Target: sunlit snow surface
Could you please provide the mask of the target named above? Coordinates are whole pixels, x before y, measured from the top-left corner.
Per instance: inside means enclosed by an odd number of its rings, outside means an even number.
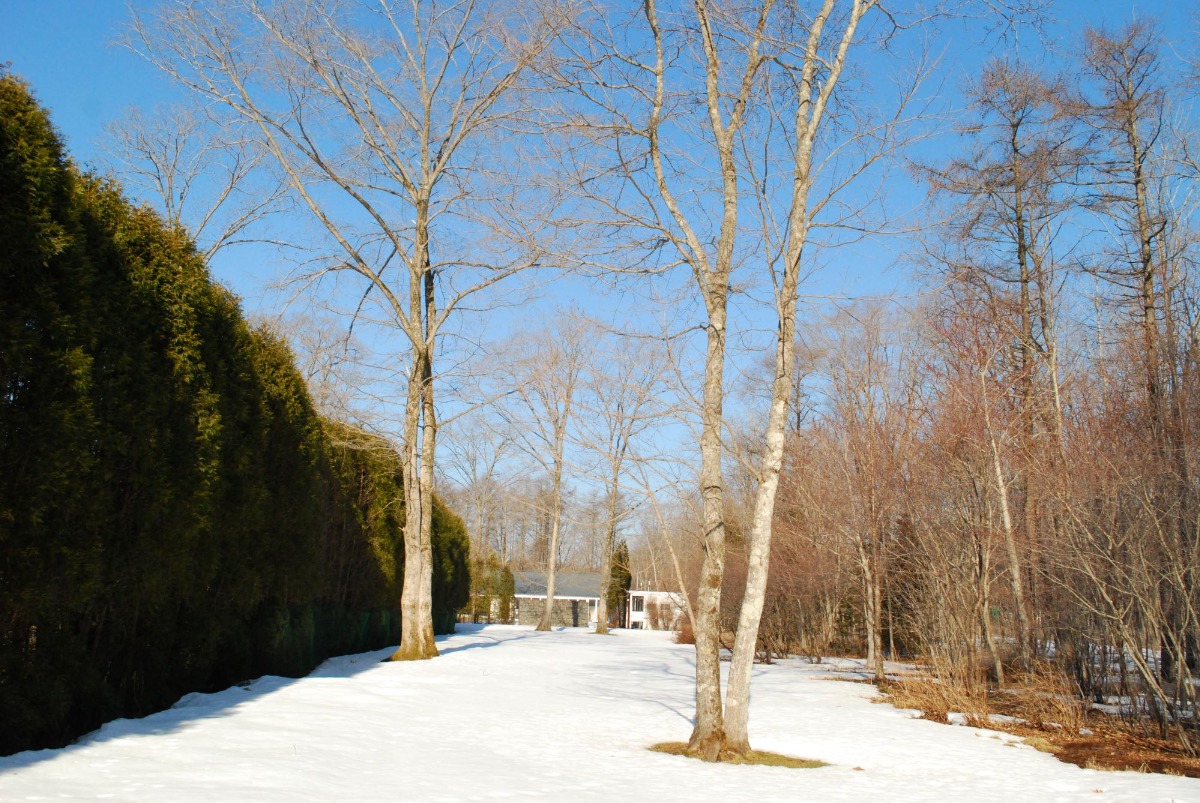
[[[934,724],[894,708],[870,703],[873,687],[832,678],[855,678],[854,661],[813,665],[797,660],[755,668],[750,736],[755,747],[831,763],[815,770],[716,765],[646,751],[655,742],[687,739],[693,707],[692,648],[673,644],[668,634],[624,630],[608,638],[577,629],[540,634],[526,628],[460,626],[460,633],[440,640],[441,658],[417,663],[381,663],[388,651],[332,659],[304,679],[265,678],[212,695],[187,695],[173,709],[138,720],[119,720],[63,750],[28,752],[0,759],[0,800],[245,801],[676,801],[931,801],[1200,800],[1200,781],[1175,777],[1082,770],[993,732]]]

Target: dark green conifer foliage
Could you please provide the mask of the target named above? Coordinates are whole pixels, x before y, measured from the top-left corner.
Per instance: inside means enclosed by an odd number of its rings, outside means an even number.
[[[21,80],[0,72],[0,724],[0,754],[65,742],[115,716],[140,715],[170,705],[184,692],[216,689],[264,673],[302,675],[328,655],[386,647],[398,642],[403,510],[397,456],[390,444],[318,417],[286,344],[267,330],[248,328],[235,298],[211,280],[189,237],[147,210],[133,208],[113,185],[78,173],[66,158],[53,128]],[[458,518],[440,506],[434,511],[435,617],[446,631],[468,583],[466,535]]]
[[[470,598],[471,581],[470,570],[469,539],[465,525],[461,518],[446,507],[439,497],[435,496],[432,516],[433,580],[432,587],[433,625],[435,634],[453,633],[458,611]]]
[[[97,516],[95,443],[97,424],[91,402],[91,358],[88,346],[94,338],[95,271],[88,257],[86,234],[76,206],[77,183],[48,118],[20,82],[0,72],[0,345],[0,535],[0,671],[1,731],[27,734],[44,715],[60,716],[71,707],[72,688],[62,680],[33,687],[40,669],[32,659],[35,651],[68,674],[85,659],[76,651],[59,649],[57,635],[78,623],[47,615],[87,600],[101,584],[101,550],[88,525]],[[52,549],[47,549],[46,533],[59,533]]]
[[[469,617],[474,622],[491,622],[494,615],[501,623],[510,620],[515,599],[515,579],[510,569],[502,563],[496,553],[489,551],[485,556],[474,556],[471,562],[471,585],[469,598],[460,609],[459,613]]]
[[[628,624],[625,620],[625,604],[631,584],[630,558],[627,543],[622,539],[617,544],[614,549],[611,565],[607,604],[607,608],[610,614],[610,619],[615,615],[617,627],[624,627]]]

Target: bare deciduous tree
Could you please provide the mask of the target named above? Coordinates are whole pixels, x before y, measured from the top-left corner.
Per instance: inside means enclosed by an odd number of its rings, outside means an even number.
[[[549,525],[546,564],[547,587],[544,608],[537,630],[548,630],[552,627],[555,591],[555,579],[560,549],[569,430],[578,400],[577,395],[593,355],[592,330],[578,317],[564,317],[555,326],[538,332],[518,335],[512,339],[504,383],[511,383],[503,409],[515,445],[543,470],[549,479],[548,517]]]
[[[580,411],[580,445],[599,456],[606,501],[606,518],[600,565],[601,584],[596,633],[608,633],[608,613],[607,602],[617,530],[628,509],[622,509],[622,489],[630,484],[625,481],[628,460],[636,457],[636,451],[631,451],[632,441],[642,437],[664,414],[663,405],[665,369],[662,355],[656,352],[650,340],[632,344],[609,342],[608,348],[595,354],[585,382],[587,393]]]
[[[1054,493],[1035,481],[1049,477],[1061,443],[1062,416],[1056,324],[1062,273],[1056,248],[1065,219],[1074,202],[1071,184],[1085,158],[1076,122],[1064,109],[1065,88],[1026,68],[995,59],[986,66],[979,80],[967,89],[974,114],[962,129],[972,140],[970,154],[928,174],[936,197],[951,197],[954,211],[941,233],[940,248],[931,254],[937,269],[957,297],[956,314],[1010,315],[1011,322],[998,321],[1014,345],[988,357],[1004,363],[1018,393],[1011,437],[1000,438],[990,418],[986,425],[1003,528],[1009,580],[1019,621],[1018,640],[1023,666],[1032,666],[1036,647],[1035,625],[1027,590],[1032,584],[1032,554],[1040,537],[1040,509]],[[1009,496],[1006,464],[1015,462],[1014,499]],[[992,406],[984,401],[977,409],[987,412]]]
[[[267,156],[252,138],[240,136],[236,127],[221,124],[183,106],[160,106],[148,114],[134,108],[105,128],[106,168],[121,178],[126,186],[141,199],[158,208],[170,226],[186,226],[208,263],[224,247],[251,242],[270,242],[264,233],[255,231],[257,224],[285,207],[284,187],[265,167]]]
[[[709,760],[749,750],[747,723],[750,676],[767,579],[773,510],[790,407],[797,299],[811,233],[825,214],[833,224],[857,217],[861,206],[835,207],[834,200],[890,148],[901,116],[848,123],[849,135],[839,139],[830,123],[851,52],[865,45],[862,25],[875,18],[888,31],[894,23],[875,0],[826,1],[811,9],[767,0],[740,7],[698,1],[685,7],[648,0],[640,15],[610,15],[601,7],[579,27],[571,60],[559,69],[560,84],[570,91],[565,127],[579,135],[580,149],[604,152],[595,163],[585,158],[577,186],[596,211],[600,228],[647,249],[642,270],[659,271],[682,265],[692,277],[694,297],[703,310],[704,364],[699,407],[700,491],[703,507],[704,561],[695,602],[697,714],[688,752]],[[735,273],[744,267],[746,285],[763,289],[773,299],[775,365],[752,514],[747,590],[739,619],[728,692],[722,701],[719,662],[721,593],[726,551],[725,492],[722,470],[729,305],[736,288]]]
[[[510,558],[505,544],[492,536],[496,517],[503,502],[502,498],[511,491],[506,485],[503,464],[512,448],[511,436],[494,427],[475,421],[455,428],[441,441],[449,453],[449,458],[442,462],[444,473],[450,475],[450,481],[458,490],[459,509],[468,523],[473,555],[481,559],[494,552],[503,562]]]
[[[405,573],[402,597],[402,640],[394,660],[435,657],[431,614],[431,523],[437,422],[433,366],[445,321],[468,297],[537,262],[535,235],[506,214],[514,200],[498,198],[499,176],[482,174],[496,161],[495,140],[518,115],[522,76],[546,49],[560,23],[552,4],[487,6],[477,2],[381,2],[221,0],[203,5],[179,0],[135,20],[133,40],[142,54],[252,135],[316,227],[318,270],[305,277],[313,283],[332,273],[346,272],[360,281],[360,296],[376,305],[405,343],[408,365],[402,441],[405,505]]]

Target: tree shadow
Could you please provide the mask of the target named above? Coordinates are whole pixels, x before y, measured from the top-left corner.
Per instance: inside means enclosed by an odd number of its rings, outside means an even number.
[[[306,675],[300,677],[264,676],[212,693],[194,692],[183,695],[172,707],[138,718],[121,718],[113,720],[64,747],[24,751],[0,758],[0,773],[23,769],[90,746],[119,738],[174,734],[194,722],[231,716],[238,708],[261,699],[306,678],[346,679],[376,668],[396,651],[393,646],[378,650],[328,658]],[[461,632],[436,638],[439,643],[464,636],[468,642],[438,648],[443,655],[481,647],[493,647],[529,634],[516,631],[512,634],[478,633],[473,631],[484,626],[460,625]]]
[[[509,642],[535,637],[539,634],[532,630],[495,631],[495,625],[477,624],[459,624],[454,635],[457,642],[444,648],[439,647],[439,654],[443,656],[467,651],[473,649],[497,647]],[[488,628],[488,632],[482,632]],[[457,643],[462,641],[466,643]]]
[[[664,662],[638,672],[638,678],[641,682],[632,681],[629,685],[614,688],[604,682],[589,683],[590,695],[612,699],[629,700],[662,708],[684,721],[690,726],[694,726],[694,700],[690,695],[695,674],[684,671],[676,671],[670,663]],[[597,665],[596,670],[620,673],[628,670],[628,664]],[[677,688],[682,682],[683,686],[682,694]]]
[[[695,664],[694,656],[689,656],[682,668],[678,665],[667,662],[656,663],[639,669],[637,677],[640,682],[632,682],[627,686],[616,689],[609,688],[598,683],[591,685],[592,693],[617,699],[631,700],[660,707],[665,709],[691,726],[695,725],[695,700],[694,696]],[[752,678],[758,679],[770,671],[770,665],[754,664],[751,670]],[[628,670],[627,664],[598,665],[597,669],[620,672]],[[728,662],[722,660],[722,689],[726,689]]]

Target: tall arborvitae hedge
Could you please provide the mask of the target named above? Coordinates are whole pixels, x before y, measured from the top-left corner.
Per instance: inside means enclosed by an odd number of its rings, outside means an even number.
[[[139,715],[167,706],[188,690],[213,690],[262,673],[301,675],[329,655],[384,647],[398,641],[403,517],[396,453],[386,443],[317,416],[287,345],[268,332],[247,327],[235,298],[213,282],[185,232],[168,229],[153,212],[133,208],[111,184],[81,174],[70,164],[47,116],[18,79],[0,73],[0,724],[0,753],[61,744],[115,716]],[[439,505],[434,511],[435,619],[441,633],[453,629],[454,611],[466,600],[467,542],[460,520]]]

